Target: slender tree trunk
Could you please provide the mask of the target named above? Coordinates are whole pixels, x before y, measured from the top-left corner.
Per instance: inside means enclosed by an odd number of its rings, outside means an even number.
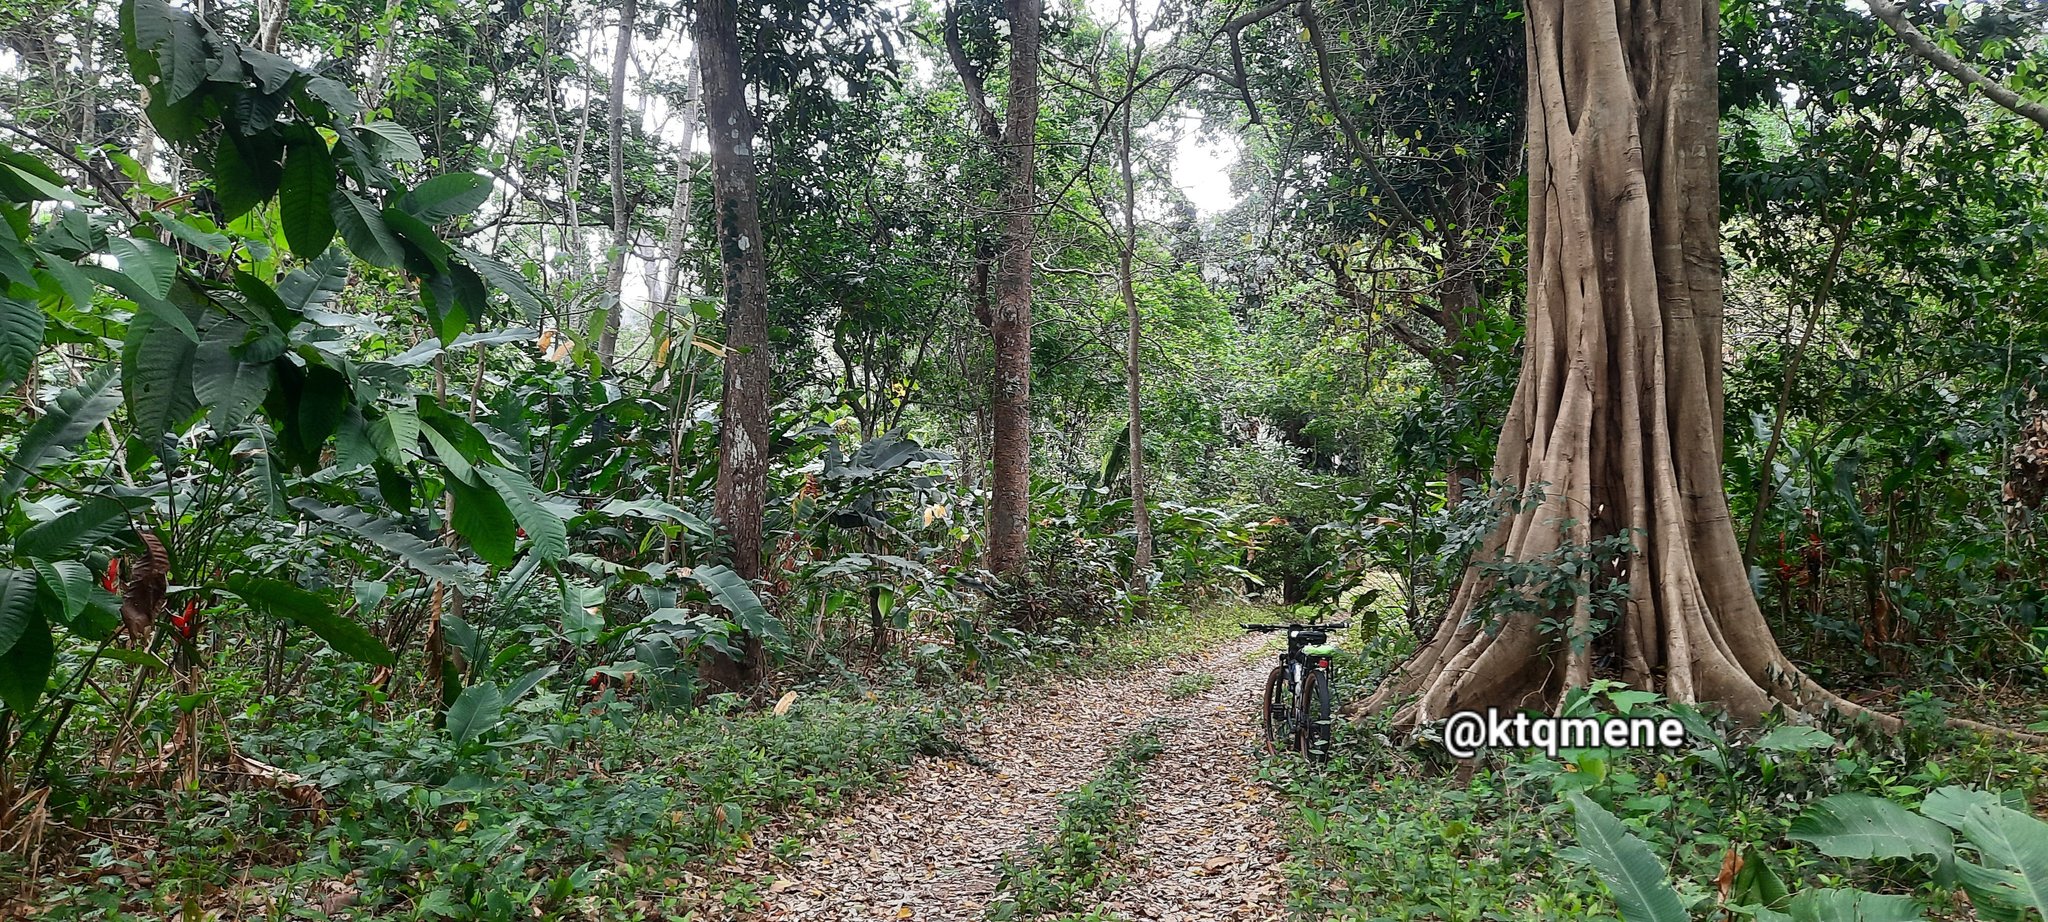
[[[1042,0],[1007,0],[1011,34],[1007,100],[1001,150],[1005,182],[1000,198],[1003,226],[991,329],[996,358],[992,399],[993,443],[988,562],[992,572],[1011,577],[1021,575],[1026,566],[1029,517],[1029,471],[1032,444],[1030,406],[1035,189],[1035,155]]]
[[[676,303],[682,274],[682,254],[689,224],[693,192],[694,138],[700,119],[701,97],[697,56],[694,47],[684,65],[685,70],[684,105],[682,117],[682,137],[676,161],[676,179],[668,227],[661,258],[661,283],[652,296],[655,304],[672,305]]]
[[[1600,610],[1584,590],[1565,611],[1519,611],[1491,604],[1503,596],[1479,565],[1467,571],[1435,636],[1366,704],[1414,723],[1469,708],[1555,705],[1564,690],[1605,674],[1687,703],[1711,701],[1748,718],[1781,703],[1800,709],[1841,701],[1810,684],[1780,652],[1750,591],[1722,486],[1722,276],[1719,250],[1716,73],[1717,1],[1671,0],[1658,4],[1533,0],[1528,4],[1529,258],[1528,331],[1523,369],[1498,445],[1493,477],[1536,496],[1507,515],[1484,544],[1479,557],[1529,563],[1562,548],[1589,550],[1604,539],[1625,538],[1631,549],[1597,562],[1599,574],[1579,577],[1581,591],[1604,583],[1625,594],[1617,611]]]
[[[1153,539],[1146,497],[1143,446],[1141,351],[1142,320],[1134,288],[1133,265],[1138,239],[1135,218],[1135,180],[1132,162],[1132,109],[1136,100],[1129,100],[1122,108],[1122,129],[1119,146],[1124,232],[1119,254],[1119,282],[1127,320],[1126,358],[1126,380],[1128,419],[1128,470],[1133,510],[1135,538],[1131,579],[1136,590],[1142,593],[1149,585]],[[1134,35],[1139,35],[1136,10],[1134,4],[1132,10]]]
[[[637,0],[622,0],[608,100],[608,130],[613,221],[613,236],[605,285],[606,314],[598,345],[598,353],[603,366],[608,370],[614,367],[624,305],[622,299],[626,257],[631,241],[631,208],[625,180],[624,157],[624,122],[625,86],[637,9]]]
[[[727,332],[719,452],[713,509],[732,545],[733,569],[750,581],[762,574],[763,519],[770,438],[767,400],[770,374],[767,334],[767,281],[757,201],[757,177],[753,151],[755,125],[746,104],[735,0],[704,0],[698,6],[695,32],[701,67],[704,110],[711,137],[712,190],[716,212]],[[741,688],[758,678],[761,655],[758,639],[747,638],[745,655],[738,661],[708,651],[700,662],[700,678],[712,689]]]

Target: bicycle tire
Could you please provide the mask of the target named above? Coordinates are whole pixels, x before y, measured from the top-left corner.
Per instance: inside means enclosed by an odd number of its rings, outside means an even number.
[[[1327,761],[1333,733],[1333,724],[1331,710],[1331,686],[1328,673],[1321,669],[1310,669],[1301,691],[1301,711],[1303,718],[1300,723],[1298,750],[1306,758],[1314,762]]]
[[[1292,737],[1290,713],[1294,703],[1287,685],[1287,674],[1285,666],[1277,666],[1271,670],[1265,684],[1262,699],[1261,720],[1265,744],[1269,751],[1278,752],[1285,748],[1292,748],[1291,740],[1283,742],[1283,733]]]

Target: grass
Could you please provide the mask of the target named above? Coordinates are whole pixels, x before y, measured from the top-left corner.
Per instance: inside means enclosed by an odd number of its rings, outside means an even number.
[[[1048,839],[1034,844],[1022,857],[1004,859],[996,899],[991,905],[987,917],[998,922],[1027,919],[1106,920],[1111,916],[1087,909],[1100,893],[1112,887],[1127,849],[1135,841],[1143,766],[1164,749],[1156,729],[1148,727],[1129,736],[1108,763],[1088,782],[1066,796],[1058,826]]]
[[[1204,672],[1194,672],[1177,675],[1167,686],[1166,693],[1169,698],[1176,700],[1191,698],[1202,694],[1213,688],[1217,681],[1216,675]]]

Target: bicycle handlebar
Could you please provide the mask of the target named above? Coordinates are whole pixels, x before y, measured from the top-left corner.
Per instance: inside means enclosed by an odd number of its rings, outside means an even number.
[[[1267,632],[1279,630],[1311,629],[1328,631],[1344,629],[1350,626],[1348,622],[1324,624],[1263,624],[1241,623],[1241,628],[1248,631]]]

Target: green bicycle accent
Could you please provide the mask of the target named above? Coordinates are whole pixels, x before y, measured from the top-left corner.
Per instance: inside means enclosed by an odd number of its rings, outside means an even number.
[[[1293,751],[1314,762],[1326,760],[1333,730],[1330,675],[1326,663],[1338,648],[1328,643],[1328,632],[1348,628],[1348,623],[1318,624],[1242,624],[1244,630],[1260,632],[1284,631],[1288,645],[1269,675],[1262,697],[1261,719],[1266,745],[1273,751]]]

